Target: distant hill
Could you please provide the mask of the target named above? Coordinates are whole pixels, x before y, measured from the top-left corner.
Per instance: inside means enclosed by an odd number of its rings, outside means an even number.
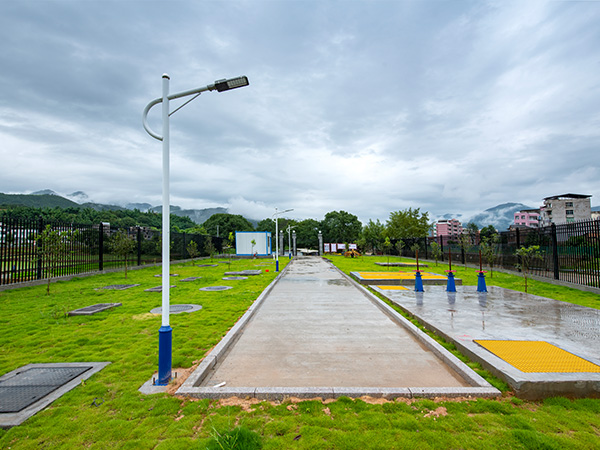
[[[201,209],[192,209],[184,210],[177,206],[171,205],[170,212],[174,215],[182,217],[186,216],[192,219],[196,223],[201,224],[208,220],[212,215],[220,213],[228,213],[227,209],[222,207]],[[162,206],[150,207],[149,211],[153,212],[162,213]]]
[[[0,206],[4,205],[7,206],[23,206],[39,208],[52,208],[56,207],[67,208],[71,207],[80,208],[79,204],[58,195],[56,193],[52,194],[47,193],[21,194],[6,194],[0,193]],[[37,191],[40,192],[47,192],[45,191]]]
[[[162,213],[162,206],[153,207],[147,203],[134,203],[128,204],[124,207],[110,204],[103,204],[86,201],[90,198],[83,191],[78,191],[68,195],[70,198],[81,201],[79,203],[64,197],[49,189],[45,189],[28,194],[6,194],[0,193],[0,208],[3,206],[24,206],[38,208],[88,208],[98,211],[117,211],[138,209],[142,212],[153,212]],[[171,213],[180,217],[188,217],[197,224],[201,224],[210,218],[213,214],[222,213],[228,213],[227,209],[222,207],[201,209],[183,209],[178,206],[171,205]]]
[[[463,226],[469,222],[473,222],[480,228],[490,225],[492,225],[499,231],[506,231],[514,221],[514,213],[521,210],[528,209],[533,209],[532,207],[519,203],[504,203],[488,209],[483,212],[471,217],[469,221],[463,222]]]

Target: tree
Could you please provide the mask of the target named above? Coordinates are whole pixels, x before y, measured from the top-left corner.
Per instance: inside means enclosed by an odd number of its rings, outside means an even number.
[[[128,237],[127,233],[121,229],[117,233],[112,236],[109,245],[110,250],[118,255],[125,260],[125,278],[127,279],[128,260],[128,256],[136,247],[136,242]]]
[[[295,224],[296,238],[297,248],[318,249],[318,233],[320,229],[320,224],[317,220],[313,219],[306,219],[301,221],[300,221]]]
[[[211,260],[211,262],[216,251],[215,247],[210,236],[208,236],[205,241],[205,243],[204,248],[206,253],[210,256]]]
[[[463,257],[466,253],[468,248],[472,245],[471,241],[471,237],[467,233],[463,232],[459,237],[458,243],[462,251]],[[466,270],[466,256],[463,262]]]
[[[485,227],[483,227],[480,231],[480,237],[482,241],[485,239],[491,239],[492,237],[497,235],[498,233],[494,226],[493,225],[489,225]]]
[[[395,245],[399,256],[402,257],[403,248],[405,247],[405,243],[402,239],[398,239]]]
[[[193,240],[191,240],[188,244],[186,249],[189,255],[192,260],[192,266],[194,263],[194,259],[199,256],[199,252],[197,243]]]
[[[386,223],[385,235],[391,239],[398,239],[424,237],[428,236],[430,228],[428,212],[421,213],[419,208],[414,209],[408,208],[406,210],[391,212],[388,220]]]
[[[385,227],[378,219],[374,222],[369,218],[369,222],[363,227],[361,235],[365,242],[367,247],[370,248],[373,253],[376,253],[377,250],[381,250],[381,247],[384,240],[384,235]]]
[[[52,278],[58,274],[59,265],[71,251],[71,247],[76,233],[75,231],[61,231],[53,229],[51,225],[47,225],[46,227],[36,239],[38,246],[37,250],[38,256],[41,260],[42,266],[46,271],[48,275],[48,279],[46,295],[50,295],[50,283]]]
[[[499,241],[499,234],[495,234],[490,237],[483,238],[480,247],[483,257],[487,262],[490,269],[490,278],[494,277],[493,276],[493,270],[494,264],[496,260],[499,247],[498,243]]]
[[[517,249],[515,253],[520,259],[520,263],[515,266],[522,271],[525,283],[525,293],[527,293],[528,284],[527,283],[528,277],[532,262],[536,259],[542,259],[542,256],[539,251],[540,247],[536,245],[532,246],[526,247],[521,247]]]
[[[465,229],[469,237],[471,246],[472,245],[476,245],[478,242],[479,233],[479,229],[477,225],[473,222],[469,222],[466,227]]]
[[[389,237],[386,237],[383,243],[384,250],[387,255],[388,271],[389,269],[389,251],[392,245],[390,240]]]
[[[344,211],[331,211],[326,214],[323,221],[321,223],[321,228],[325,241],[333,243],[354,242],[357,240],[362,230],[362,224],[355,215],[349,213]]]
[[[240,215],[236,215],[223,213],[213,214],[207,221],[202,224],[209,235],[216,236],[217,234],[217,226],[219,236],[228,236],[230,232],[243,231],[254,231],[254,227],[252,225],[247,219]]]
[[[431,254],[435,260],[436,264],[437,267],[438,263],[438,262],[442,255],[442,252],[441,245],[434,241],[430,243]]]
[[[252,239],[251,242],[251,250],[252,256],[254,259],[254,248],[256,244],[256,240],[254,239]]]

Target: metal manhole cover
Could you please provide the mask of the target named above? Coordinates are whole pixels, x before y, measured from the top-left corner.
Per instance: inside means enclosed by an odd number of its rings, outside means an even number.
[[[189,277],[187,278],[181,279],[178,281],[183,282],[189,282],[194,281],[198,279],[200,279],[203,277]]]
[[[146,292],[162,292],[162,286],[163,285],[147,289],[143,290]],[[170,285],[170,288],[174,288],[177,286],[173,285]]]
[[[208,287],[201,288],[198,290],[205,291],[222,291],[230,289],[232,289],[232,287],[230,286],[206,286]]]
[[[203,309],[201,305],[193,304],[175,304],[173,305],[169,305],[169,314],[177,314],[185,312],[190,313]],[[151,310],[150,313],[155,314],[162,314],[162,307],[158,307]]]
[[[85,307],[70,311],[68,313],[69,316],[84,315],[91,315],[96,313],[102,311],[115,307],[121,306],[121,303],[99,303],[101,304],[90,305],[92,306]]]
[[[98,288],[98,289],[117,290],[123,290],[138,286],[140,285],[138,284],[118,284],[116,285],[111,285]]]
[[[17,373],[13,376],[0,382],[0,413],[7,413],[18,412],[32,404],[85,372],[91,368],[91,366],[77,367],[41,368],[31,368]]]
[[[244,280],[248,279],[248,277],[238,276],[232,276],[228,277],[224,277],[221,279],[226,280]]]

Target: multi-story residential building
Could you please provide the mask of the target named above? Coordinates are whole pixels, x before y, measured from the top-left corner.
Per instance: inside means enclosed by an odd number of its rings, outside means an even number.
[[[561,195],[544,198],[544,203],[540,210],[541,221],[540,226],[547,226],[552,223],[561,224],[584,220],[591,220],[591,203],[590,199],[591,195],[573,194],[563,194]]]
[[[523,226],[530,227],[534,228],[539,227],[540,219],[540,209],[529,209],[525,210],[522,210],[514,213],[514,220],[513,224],[516,226]]]
[[[458,236],[463,233],[463,228],[461,222],[456,219],[451,219],[447,220],[440,220],[436,223],[435,230],[436,236],[440,237],[441,236]]]

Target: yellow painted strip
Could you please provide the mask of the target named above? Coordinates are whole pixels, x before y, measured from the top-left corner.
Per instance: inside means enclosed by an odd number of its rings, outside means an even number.
[[[383,290],[409,290],[407,287],[395,285],[379,285],[375,287],[377,287]]]
[[[523,372],[532,373],[576,373],[583,372],[587,373],[592,372],[596,373],[600,372],[600,366],[597,365],[544,341],[519,341],[497,340],[475,340],[475,342],[505,361]]]
[[[365,279],[415,279],[415,273],[407,272],[358,272],[359,276]],[[422,279],[446,279],[446,277],[441,275],[425,272],[421,272]]]

